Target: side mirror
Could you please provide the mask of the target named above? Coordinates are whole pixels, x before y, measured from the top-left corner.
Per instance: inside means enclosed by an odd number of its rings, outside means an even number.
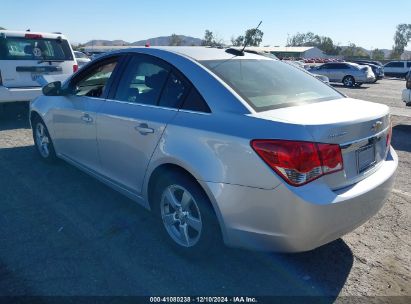
[[[63,96],[65,92],[64,91],[62,88],[62,84],[61,81],[56,81],[48,84],[42,88],[42,91],[45,96]]]

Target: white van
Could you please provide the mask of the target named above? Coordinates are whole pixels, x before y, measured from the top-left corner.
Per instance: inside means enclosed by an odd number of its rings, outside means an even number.
[[[62,80],[78,70],[78,66],[69,42],[62,34],[48,33],[20,32],[16,31],[0,30],[0,105],[5,102],[24,101],[29,101],[40,95],[42,86],[46,81],[47,76],[51,81],[58,80]]]
[[[407,74],[411,67],[411,61],[391,61],[384,66],[384,70],[385,76],[392,77],[394,77],[405,78]]]

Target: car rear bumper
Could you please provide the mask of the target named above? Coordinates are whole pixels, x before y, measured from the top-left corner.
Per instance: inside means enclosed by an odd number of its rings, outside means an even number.
[[[9,88],[2,86],[0,86],[0,103],[10,102],[23,101],[30,101],[39,96],[42,94],[42,88],[40,87],[18,88]]]
[[[225,242],[230,246],[272,251],[293,252],[307,251],[332,241],[353,230],[365,222],[379,211],[392,188],[398,163],[398,158],[392,147],[387,159],[379,170],[365,179],[349,187],[336,191],[332,191],[323,183],[319,180],[298,188],[293,187],[283,184],[272,190],[268,190],[235,185],[215,183],[206,183],[212,194],[222,228]]]
[[[404,89],[402,92],[402,100],[406,103],[410,103],[411,101],[411,89]]]

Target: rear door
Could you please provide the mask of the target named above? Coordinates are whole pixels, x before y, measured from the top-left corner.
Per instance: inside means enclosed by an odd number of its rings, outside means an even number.
[[[110,98],[105,102],[98,115],[97,122],[97,134],[99,153],[102,164],[102,174],[134,193],[140,193],[146,170],[152,155],[167,125],[175,116],[189,90],[189,86],[186,80],[168,64],[154,57],[141,54],[131,55],[127,68],[120,79],[115,92],[110,92]]]
[[[40,86],[37,78],[47,75],[56,75],[60,76],[66,74],[67,76],[73,73],[73,67],[76,63],[70,46],[67,40],[60,38],[44,38],[38,34],[27,34],[23,37],[13,37],[4,34],[0,36],[0,68],[3,85],[7,87],[36,87]]]

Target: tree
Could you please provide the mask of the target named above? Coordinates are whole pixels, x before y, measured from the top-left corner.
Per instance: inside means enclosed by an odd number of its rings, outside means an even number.
[[[247,46],[258,46],[261,44],[264,33],[261,30],[257,29],[249,29],[245,31],[245,36],[241,35],[235,38],[233,36],[231,39],[233,46],[242,46],[247,43]]]
[[[382,50],[378,49],[374,49],[371,53],[371,58],[375,60],[384,60],[385,58],[385,54]]]
[[[324,36],[320,36],[311,32],[305,33],[298,33],[287,39],[287,46],[309,46],[316,47],[320,49],[325,53],[329,55],[338,55],[342,48],[334,44],[333,40],[329,37]]]
[[[202,43],[203,46],[213,46],[214,41],[214,37],[213,32],[209,31],[210,30],[205,30],[205,33]]]
[[[245,34],[245,42],[247,45],[248,46],[258,46],[261,44],[264,33],[261,30],[257,29],[248,29]]]
[[[172,46],[181,46],[183,43],[184,42],[179,35],[173,33],[170,38],[169,41],[169,45]]]
[[[354,57],[369,58],[369,57],[368,53],[361,48],[356,46],[354,43],[350,43],[348,44],[350,45],[340,52],[340,55],[342,55],[346,57],[352,58]]]
[[[205,33],[202,43],[203,47],[204,46],[218,47],[223,46],[224,42],[223,40],[214,35],[212,31],[206,30]]]
[[[403,53],[405,48],[408,44],[408,43],[411,39],[411,24],[398,24],[396,32],[394,36],[394,44],[390,57],[393,59],[399,59],[400,57]]]
[[[238,47],[244,45],[244,36],[238,36],[237,38],[233,37],[231,38],[231,42],[233,46],[237,46]]]
[[[5,28],[1,27],[0,26],[0,30],[5,30]]]

